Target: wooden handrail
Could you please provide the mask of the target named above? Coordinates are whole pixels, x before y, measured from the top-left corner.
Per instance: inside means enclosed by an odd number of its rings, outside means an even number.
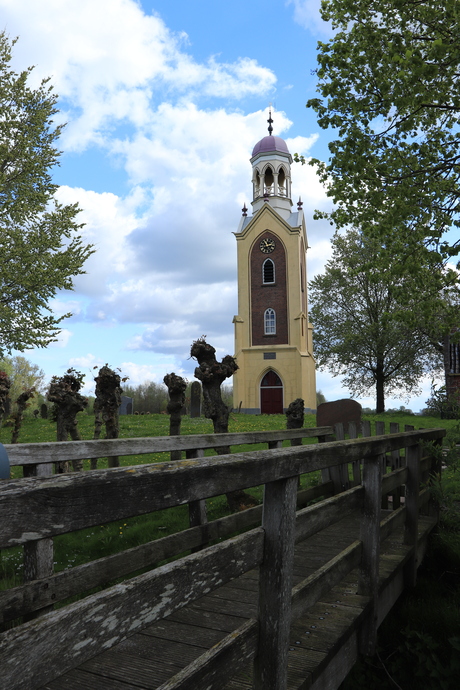
[[[258,432],[235,432],[223,434],[196,434],[177,436],[107,439],[57,442],[13,444],[5,444],[5,448],[9,458],[11,466],[16,466],[87,459],[93,457],[110,457],[118,455],[128,456],[133,455],[150,454],[178,450],[183,451],[201,449],[211,449],[217,446],[233,446],[249,444],[270,443],[279,441],[327,436],[333,432],[332,427],[317,427],[313,428],[290,429]]]
[[[446,434],[444,429],[415,431],[287,448],[276,448],[174,462],[11,480],[0,483],[0,547],[43,543],[56,535],[197,500],[265,483],[265,504],[241,520],[262,519],[262,526],[119,584],[4,633],[0,639],[0,659],[3,680],[9,688],[37,688],[144,627],[234,577],[261,564],[259,620],[250,622],[182,673],[164,685],[164,690],[190,687],[190,678],[214,680],[227,677],[229,661],[241,653],[246,661],[255,655],[255,688],[278,690],[285,688],[288,631],[291,622],[356,565],[360,567],[360,592],[369,598],[363,638],[368,641],[368,651],[372,648],[377,627],[379,541],[399,523],[405,522],[409,570],[415,580],[418,511],[426,496],[419,493],[419,472],[429,472],[430,458],[421,461],[420,443],[439,440]],[[292,590],[292,564],[294,543],[322,529],[352,510],[364,510],[361,538]],[[354,462],[354,477],[359,465],[363,465],[364,486],[357,486],[295,513],[297,475],[338,466]],[[67,596],[74,594],[71,571],[38,579],[21,587],[22,604],[14,604],[15,594],[0,596],[6,611],[27,612],[27,601],[41,585],[56,583]],[[187,529],[192,545],[202,545],[205,536],[236,525],[241,518],[230,516],[219,521]],[[381,519],[381,497],[404,483],[406,487],[405,505]],[[106,564],[125,563],[128,552],[72,569],[83,579],[92,571],[85,584],[94,583],[95,571]],[[407,465],[382,477],[382,469],[386,470],[385,455],[406,448]],[[140,548],[166,553],[182,540],[179,533]],[[46,450],[30,449],[21,456],[27,466],[33,456],[42,466],[45,453],[68,444],[46,444]],[[119,442],[130,441],[133,454],[139,454],[139,439],[124,439],[113,442],[112,455],[127,455],[128,443],[121,452]],[[208,438],[209,446],[234,444],[221,436]],[[268,439],[264,431],[264,442],[280,446],[281,437]],[[144,448],[151,447],[153,439],[141,439]],[[100,446],[91,455],[108,455]],[[92,441],[90,448],[113,441]],[[188,450],[200,448],[193,438]],[[71,452],[81,453],[83,446]]]

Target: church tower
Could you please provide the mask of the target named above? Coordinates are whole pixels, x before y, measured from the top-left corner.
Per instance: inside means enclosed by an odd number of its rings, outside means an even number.
[[[271,112],[269,118],[269,134],[255,145],[251,156],[253,190],[252,215],[248,215],[246,205],[236,234],[238,265],[238,313],[233,320],[235,327],[235,352],[239,369],[233,377],[233,406],[246,413],[261,414],[282,413],[294,399],[303,398],[306,411],[316,411],[315,363],[312,348],[312,328],[308,321],[306,277],[306,259],[307,241],[305,220],[300,199],[296,211],[292,211],[291,190],[291,169],[292,157],[283,138],[273,136]]]

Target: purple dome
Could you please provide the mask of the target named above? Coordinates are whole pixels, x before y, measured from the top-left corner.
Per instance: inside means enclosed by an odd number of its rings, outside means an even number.
[[[275,136],[266,136],[257,143],[254,148],[252,153],[252,157],[256,156],[257,154],[277,151],[289,154],[289,151],[287,147],[286,143],[282,138]]]

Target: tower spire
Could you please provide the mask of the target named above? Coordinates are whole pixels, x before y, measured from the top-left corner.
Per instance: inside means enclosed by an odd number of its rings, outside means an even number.
[[[269,135],[270,136],[272,136],[273,128],[272,126],[273,122],[271,111],[271,104],[269,107],[269,118],[267,121],[269,125],[268,129]]]

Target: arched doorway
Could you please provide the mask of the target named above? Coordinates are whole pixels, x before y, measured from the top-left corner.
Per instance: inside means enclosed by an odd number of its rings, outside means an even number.
[[[278,414],[283,413],[283,385],[281,379],[274,371],[270,370],[264,376],[261,382],[260,389],[261,411],[262,414]]]

